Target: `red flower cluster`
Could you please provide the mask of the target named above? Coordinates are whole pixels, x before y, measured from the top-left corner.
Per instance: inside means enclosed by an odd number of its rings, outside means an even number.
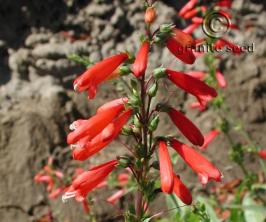
[[[70,129],[74,131],[67,135],[67,141],[71,146],[73,150],[73,158],[77,160],[83,161],[102,150],[118,136],[122,128],[127,122],[131,115],[132,111],[133,110],[125,108],[129,98],[120,98],[109,102],[98,108],[97,113],[88,120],[80,119],[74,122],[70,125]],[[97,63],[91,67],[74,81],[74,88],[80,92],[86,90],[87,90],[90,98],[94,98],[96,91],[98,85],[104,81],[113,77],[113,73],[117,71],[118,66],[122,64],[129,57],[125,52],[117,55],[112,56]],[[118,164],[117,159],[103,164],[81,173],[73,181],[71,185],[61,199],[65,200],[72,197],[75,197],[77,201],[85,201],[87,193],[100,186],[105,183],[105,179]],[[140,65],[136,65],[135,68],[137,75],[141,75],[143,71],[143,65],[145,62]],[[146,49],[148,45],[144,43],[143,49],[141,49],[141,54],[147,51]],[[143,57],[138,60],[142,62]],[[144,73],[146,68],[144,67]]]
[[[62,172],[58,170],[54,170],[52,167],[52,160],[51,156],[48,160],[48,164],[44,166],[43,170],[36,174],[34,178],[34,181],[40,183],[45,183],[47,184],[47,188],[46,189],[49,194],[49,196],[47,196],[51,199],[55,199],[64,191],[65,187],[64,188],[63,178],[64,176]]]

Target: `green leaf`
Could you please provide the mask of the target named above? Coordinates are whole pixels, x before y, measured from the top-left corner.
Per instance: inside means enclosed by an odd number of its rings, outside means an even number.
[[[256,190],[266,190],[266,184],[253,184],[251,188],[253,191]]]
[[[244,207],[244,215],[246,222],[264,222],[266,218],[266,208],[261,205],[257,204],[250,193],[248,193],[244,196],[243,201],[243,203],[242,203]]]
[[[80,56],[76,54],[70,54],[69,56],[68,54],[68,59],[74,62],[82,65],[86,67],[87,67],[93,64],[93,63],[89,58],[89,57],[84,56]]]
[[[206,208],[207,214],[209,215],[210,219],[211,222],[221,222],[221,221],[217,216],[214,209],[211,205],[207,199],[201,196],[198,196],[197,200],[204,204]]]

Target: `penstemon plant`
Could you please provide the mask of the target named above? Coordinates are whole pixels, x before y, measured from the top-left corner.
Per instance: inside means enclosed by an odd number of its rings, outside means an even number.
[[[144,20],[146,24],[146,30],[141,39],[140,47],[135,57],[128,52],[121,52],[91,65],[87,70],[74,81],[74,90],[81,93],[87,91],[89,99],[95,98],[99,85],[108,80],[122,78],[127,75],[129,84],[127,83],[130,93],[126,96],[110,101],[98,108],[95,115],[88,119],[79,119],[70,125],[71,132],[67,135],[67,142],[73,150],[72,155],[75,160],[84,161],[105,148],[122,133],[130,143],[122,142],[128,153],[127,155],[119,155],[114,159],[80,173],[65,191],[62,198],[64,202],[71,197],[80,202],[86,201],[88,193],[101,185],[106,179],[110,173],[119,168],[125,168],[131,173],[136,185],[134,191],[135,202],[134,207],[130,206],[124,214],[125,221],[149,221],[150,216],[148,212],[149,205],[156,197],[158,193],[175,194],[184,204],[189,205],[193,202],[190,191],[183,183],[179,174],[174,172],[169,151],[170,146],[176,151],[185,162],[199,177],[200,182],[205,186],[209,180],[221,181],[222,174],[213,164],[192,147],[171,136],[154,136],[158,126],[161,113],[166,113],[181,133],[195,146],[201,147],[204,143],[204,137],[196,125],[180,111],[171,106],[171,104],[159,103],[152,105],[160,86],[161,79],[167,79],[180,89],[196,97],[198,103],[203,106],[217,95],[216,90],[203,82],[185,73],[167,68],[162,66],[148,73],[147,68],[149,56],[155,44],[166,48],[178,59],[187,64],[193,64],[196,58],[193,51],[196,42],[187,32],[177,29],[173,24],[162,24],[157,28],[153,28],[153,24],[156,18],[155,0],[145,0],[144,4],[146,9]],[[126,193],[121,191],[109,202]],[[161,183],[155,183],[159,174]]]
[[[197,50],[201,46],[206,45],[219,52],[224,48],[235,54],[243,53],[241,48],[209,28],[212,13],[227,19],[222,20],[228,29],[238,29],[236,24],[227,23],[232,16],[231,12],[232,0],[217,0],[206,6],[203,1],[189,0],[178,13],[179,17],[192,22],[182,30],[178,29],[172,24],[165,24],[155,27],[156,15],[156,0],[144,0],[145,15],[143,19],[145,23],[145,31],[141,37],[139,49],[136,53],[122,52],[95,63],[86,58],[75,55],[69,55],[70,59],[89,68],[73,82],[74,90],[81,93],[87,91],[89,99],[94,99],[97,93],[97,88],[103,83],[113,80],[118,85],[123,84],[127,89],[120,97],[108,102],[97,109],[96,114],[87,120],[80,119],[70,124],[70,132],[67,138],[67,143],[71,146],[73,159],[79,161],[85,161],[107,147],[112,141],[117,140],[123,145],[127,153],[122,155],[118,155],[112,160],[97,166],[91,166],[88,171],[77,167],[73,176],[69,177],[53,166],[53,158],[49,158],[48,163],[34,178],[36,182],[47,184],[48,197],[53,200],[63,194],[62,198],[64,202],[73,197],[82,204],[85,213],[90,221],[96,221],[89,207],[101,200],[100,198],[90,199],[88,193],[107,186],[119,189],[104,201],[114,206],[122,198],[135,199],[134,203],[129,203],[127,207],[121,206],[118,213],[123,215],[125,221],[151,221],[179,208],[192,204],[192,196],[190,191],[182,181],[180,172],[174,172],[169,150],[170,146],[198,176],[201,183],[205,185],[211,180],[219,182],[222,176],[221,172],[198,151],[204,151],[216,136],[222,133],[231,145],[230,158],[242,169],[244,176],[243,180],[238,178],[221,186],[214,187],[213,191],[216,195],[216,211],[226,213],[218,217],[232,221],[243,221],[252,218],[250,211],[239,210],[229,205],[224,206],[218,194],[228,187],[233,190],[234,195],[233,204],[238,206],[242,204],[251,203],[260,208],[266,202],[263,196],[265,189],[261,176],[247,168],[244,161],[247,154],[266,159],[266,151],[259,146],[244,129],[243,124],[230,115],[231,109],[226,103],[223,89],[227,88],[227,82],[219,67],[222,56],[211,50],[206,54]],[[158,100],[157,94],[161,88],[162,82],[172,83],[178,88],[195,97],[197,101],[193,102],[189,108],[198,109],[202,112],[207,109],[217,114],[217,125],[210,132],[203,136],[199,129],[181,111],[176,109],[169,104]],[[174,56],[185,64],[193,64],[197,57],[204,56],[206,71],[190,71],[182,72],[161,66],[151,71],[147,68],[150,55],[153,51],[154,46],[166,47]],[[184,210],[183,214],[176,214],[174,221],[215,221],[219,219],[210,219],[209,213],[204,204],[194,204],[190,211]],[[193,146],[181,142],[182,136],[178,138],[171,136],[160,135],[159,121],[162,113],[166,113],[172,122]],[[150,204],[157,199],[158,193],[163,193],[174,202],[173,206],[156,213],[150,211]],[[205,33],[215,35],[193,40],[192,34],[201,26]],[[237,132],[244,137],[244,143],[238,142],[231,134]],[[260,159],[261,168],[266,175],[265,163]],[[52,210],[47,216],[48,221],[53,221]],[[184,203],[182,206],[177,199]],[[115,176],[112,172],[119,172]]]

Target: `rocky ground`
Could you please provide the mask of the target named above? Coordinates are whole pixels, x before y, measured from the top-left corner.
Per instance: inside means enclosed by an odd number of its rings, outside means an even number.
[[[114,86],[104,85],[97,95],[97,101],[88,102],[85,95],[74,94],[72,90],[72,81],[84,68],[68,60],[67,56],[73,53],[89,56],[92,61],[97,61],[118,51],[126,49],[134,52],[138,46],[138,38],[143,30],[143,13],[139,1],[129,0],[86,0],[8,1],[0,0],[0,153],[0,213],[1,221],[10,222],[17,221],[22,222],[35,221],[53,208],[55,218],[61,222],[85,221],[80,208],[74,201],[64,205],[60,200],[51,203],[46,197],[44,187],[33,182],[33,177],[42,168],[51,152],[56,156],[58,166],[65,172],[80,164],[71,160],[70,153],[65,141],[68,130],[68,126],[74,119],[91,115],[95,110],[96,106],[115,97]],[[226,60],[222,63],[229,86],[226,90],[227,100],[235,115],[246,122],[246,128],[259,143],[265,145],[266,119],[266,44],[265,7],[259,1],[237,0],[234,5],[238,15],[239,23],[243,26],[251,20],[254,25],[247,31],[238,31],[230,37],[239,44],[250,44],[255,43],[255,52],[235,57],[226,54]],[[224,138],[220,137],[207,153],[216,164],[221,168],[225,175],[225,181],[235,177],[239,173],[228,160],[227,154],[228,144],[224,143]],[[167,51],[158,49],[153,54],[150,64],[150,68],[158,66],[162,63],[180,69],[204,69],[202,60],[197,61],[192,67],[185,67],[179,62],[173,63],[173,59]],[[177,22],[176,12],[185,1],[173,1],[169,0],[158,3],[159,13],[158,24],[163,23]],[[212,127],[213,116],[209,111],[201,114],[189,111],[188,115],[194,118],[202,130],[206,132]],[[102,215],[102,221],[112,221],[106,215],[111,209],[99,203],[98,213]],[[196,179],[194,175],[182,165],[181,169],[187,172],[187,181],[192,185]],[[95,163],[101,162],[104,156],[96,157],[89,161]],[[181,96],[179,101],[172,101],[176,104],[189,103]],[[163,123],[162,132],[169,132],[170,128]],[[108,148],[111,157],[115,146]],[[167,99],[167,94],[161,96]],[[117,150],[119,145],[115,143]]]

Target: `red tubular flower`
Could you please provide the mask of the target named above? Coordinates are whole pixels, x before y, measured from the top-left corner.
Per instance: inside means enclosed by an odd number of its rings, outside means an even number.
[[[196,14],[197,16],[198,11],[199,13],[201,9],[199,8],[195,8],[185,13],[183,17],[185,18],[183,19],[189,19],[195,16]]]
[[[258,153],[261,158],[266,160],[266,151],[264,150],[259,150]]]
[[[232,0],[221,0],[216,3],[217,6],[231,8],[232,4]]]
[[[148,57],[149,49],[150,45],[149,42],[145,41],[144,41],[141,46],[138,53],[137,53],[135,61],[132,66],[132,71],[135,76],[138,77],[142,76],[145,72],[147,67]]]
[[[172,32],[173,36],[173,38],[177,41],[184,47],[189,47],[193,48],[196,44],[196,43],[192,36],[186,33],[179,29],[175,28],[174,28]]]
[[[215,89],[209,86],[203,82],[186,74],[179,72],[167,69],[166,68],[166,72],[167,74],[169,79],[177,86],[189,93],[193,95],[197,98],[199,102],[203,104],[209,101],[218,95],[215,90]]]
[[[78,143],[78,148],[74,149],[72,155],[75,160],[79,160],[82,161],[97,153],[102,149],[105,147],[115,139],[119,134],[122,128],[126,123],[130,117],[132,112],[132,110],[128,110],[122,113],[100,133],[91,140],[87,142],[82,143],[82,142]],[[106,134],[106,130],[110,130],[112,132]]]
[[[197,109],[202,112],[206,110],[207,106],[205,105],[208,105],[204,103],[204,104],[201,103],[197,101],[192,103],[191,103],[189,107],[192,109]]]
[[[243,51],[240,46],[237,45],[225,39],[221,38],[217,41],[216,42],[214,46],[215,49],[219,49],[220,51],[223,47],[227,46],[229,50],[230,49],[234,54],[241,54]]]
[[[173,122],[182,133],[189,141],[195,145],[199,145],[199,146],[203,145],[204,141],[204,137],[203,136],[197,127],[184,115],[180,112],[172,108],[170,108],[168,112],[169,117],[170,117]]]
[[[49,194],[48,198],[51,199],[57,199],[55,198],[59,197],[59,195],[63,192],[63,188],[60,187],[56,189]]]
[[[218,70],[217,70],[215,74],[217,81],[218,84],[220,88],[226,88],[227,84],[227,83],[226,79],[225,79],[223,74]]]
[[[199,175],[199,179],[200,181],[203,185],[207,184],[209,180],[214,180],[220,183],[222,175],[220,171],[210,162],[204,157],[193,149],[185,144],[183,144],[177,140],[176,139],[172,139],[171,141],[171,145],[179,154],[183,159],[191,168],[191,169]]]
[[[123,196],[124,196],[126,191],[125,189],[121,189],[119,190],[109,197],[107,198],[107,202],[113,205]]]
[[[97,187],[97,185],[104,181],[107,176],[111,173],[117,164],[117,160],[113,160],[93,168],[88,171],[84,172],[81,174],[76,178],[74,180],[69,188],[66,193],[62,196],[62,200],[65,201],[70,198],[76,197],[75,198],[76,200],[81,202],[85,200],[87,194],[95,188]]]
[[[105,112],[101,112],[101,111],[89,119],[87,120],[79,120],[78,122],[74,122],[70,127],[70,128],[75,130],[74,131],[68,134],[67,140],[68,144],[74,144],[78,142],[81,139],[85,137],[89,140],[91,139],[101,132],[108,124],[112,122],[112,121],[121,111],[124,107],[123,103],[113,106],[108,106],[104,108]]]
[[[173,177],[173,170],[170,156],[165,142],[164,141],[160,141],[159,144],[159,156],[160,172],[161,188],[164,193],[172,193],[173,189],[174,182]]]
[[[126,97],[122,98],[116,99],[106,103],[97,109],[97,114],[107,111],[107,112],[111,109],[115,108],[119,108],[121,110],[117,111],[120,112],[125,109],[125,106],[124,105],[128,102],[128,98]]]
[[[182,17],[190,10],[194,8],[193,7],[197,4],[198,0],[190,0],[188,3],[183,6],[179,12],[179,16]]]
[[[111,75],[114,70],[128,58],[128,56],[126,53],[122,53],[110,57],[103,60],[97,63],[91,67],[74,81],[74,89],[79,92],[81,92],[85,90],[88,90],[88,94],[90,99],[94,98],[96,93],[97,87],[97,86]]]
[[[126,173],[122,173],[118,175],[118,181],[120,186],[124,186],[128,183],[129,179],[129,175]]]
[[[174,179],[174,184],[173,191],[177,197],[179,197],[181,201],[185,204],[190,205],[192,202],[192,196],[189,190],[182,182],[179,177],[179,176],[174,175],[173,177]]]
[[[193,19],[192,17],[192,22],[198,24],[202,24],[203,22],[203,18],[199,17],[194,17]]]
[[[195,29],[196,29],[201,25],[198,23],[192,23],[192,24],[188,26],[184,29],[182,30],[184,33],[191,34],[193,33]]]
[[[87,215],[90,211],[89,205],[86,199],[82,201],[83,212],[84,211]]]
[[[191,47],[185,47],[178,41],[172,36],[171,36],[167,39],[166,44],[166,45],[168,49],[174,56],[182,61],[187,64],[192,64],[194,63],[196,58],[195,57],[194,55]]]
[[[204,144],[198,149],[202,150],[205,150],[208,146],[216,137],[219,133],[219,131],[215,129],[216,130],[211,130],[209,133],[204,136]]]
[[[185,73],[199,80],[203,80],[205,78],[206,74],[205,72],[199,71],[190,71]]]

